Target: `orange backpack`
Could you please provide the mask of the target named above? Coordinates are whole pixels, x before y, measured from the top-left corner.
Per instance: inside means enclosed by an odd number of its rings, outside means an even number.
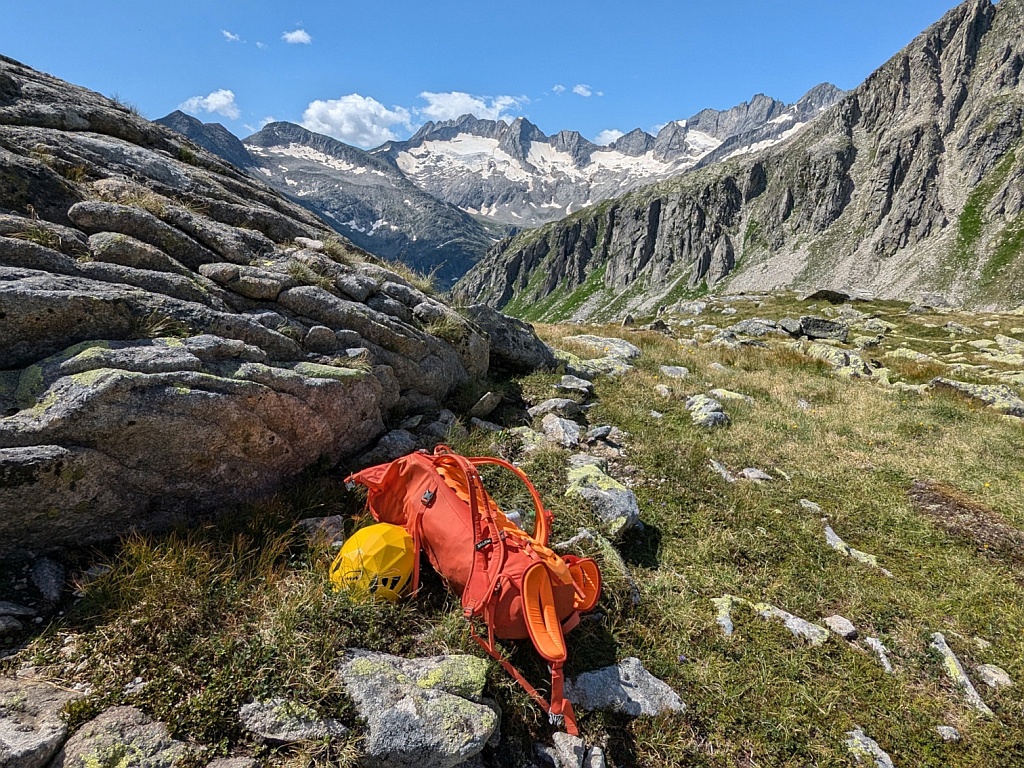
[[[580,613],[594,608],[600,593],[600,573],[592,559],[558,555],[547,546],[552,517],[529,478],[517,467],[500,459],[488,457],[469,458],[454,453],[446,446],[438,446],[433,453],[417,452],[351,475],[347,480],[368,487],[368,507],[376,521],[403,526],[451,589],[459,593],[466,618],[482,617],[489,631],[485,642],[470,624],[472,638],[508,671],[555,722],[563,718],[567,732],[578,736],[572,704],[564,698],[562,667],[567,655],[564,633],[577,625]],[[512,524],[484,488],[476,467],[489,464],[506,468],[525,483],[537,510],[533,536]],[[538,653],[548,662],[552,673],[550,703],[497,651],[493,639],[530,639]],[[419,580],[419,557],[411,581],[415,594]]]

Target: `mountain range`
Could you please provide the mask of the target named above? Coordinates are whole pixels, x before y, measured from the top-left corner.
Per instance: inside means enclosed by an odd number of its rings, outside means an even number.
[[[1020,304],[1024,296],[1024,152],[1020,151],[1024,115],[1024,0],[969,0],[947,14],[805,128],[781,143],[741,155],[729,151],[727,139],[718,151],[732,156],[706,155],[703,167],[590,207],[557,222],[502,241],[463,278],[453,292],[457,300],[482,300],[511,313],[537,319],[618,317],[656,312],[659,307],[708,291],[759,291],[785,287],[852,287],[893,298],[928,291],[974,305]]]
[[[792,106],[763,95],[726,110],[705,109],[687,120],[669,122],[655,136],[638,129],[601,148],[572,130],[548,136],[523,117],[508,123],[464,115],[456,120],[425,124],[412,138],[366,151],[285,121],[272,123],[245,139],[238,139],[218,123],[204,123],[178,110],[157,121],[260,179],[322,217],[355,244],[379,256],[403,262],[424,273],[435,272],[445,286],[462,276],[494,243],[509,232],[555,220],[592,203],[677,174],[712,157],[729,157],[778,142],[793,133],[842,96],[841,90],[822,83]]]

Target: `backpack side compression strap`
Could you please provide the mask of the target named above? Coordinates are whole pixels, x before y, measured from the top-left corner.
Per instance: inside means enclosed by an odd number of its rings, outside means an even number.
[[[577,737],[579,732],[572,704],[563,694],[564,679],[562,669],[562,662],[557,662],[551,665],[552,679],[552,691],[550,704],[508,660],[497,651],[494,643],[493,634],[489,634],[488,641],[484,641],[477,633],[471,621],[470,632],[472,639],[508,673],[549,717],[553,723],[562,718],[567,733]]]

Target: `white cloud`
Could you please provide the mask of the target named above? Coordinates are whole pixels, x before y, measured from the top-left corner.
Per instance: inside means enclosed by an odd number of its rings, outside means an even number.
[[[255,127],[249,124],[245,124],[245,128],[250,131],[256,132],[264,127],[269,124],[277,121],[275,117],[271,116],[265,116],[259,121],[257,126]]]
[[[282,40],[290,44],[311,44],[312,40],[311,36],[303,29],[300,28],[295,30],[282,33]]]
[[[566,89],[565,85],[557,84],[550,89],[555,93],[558,94],[564,93]]]
[[[590,97],[593,92],[590,86],[585,84],[578,84],[573,87],[572,91],[576,94],[583,97]]]
[[[334,137],[344,142],[365,148],[371,148],[399,137],[391,128],[398,125],[408,131],[412,130],[410,110],[399,106],[389,109],[375,99],[357,94],[350,94],[334,100],[316,100],[310,103],[304,113],[302,125],[309,130]]]
[[[512,120],[508,110],[518,111],[528,100],[524,97],[515,97],[506,95],[494,97],[475,96],[464,92],[437,93],[424,91],[419,96],[428,102],[428,106],[415,110],[420,114],[432,120],[451,120],[466,114],[471,114],[480,119],[503,120]]]
[[[225,29],[220,29],[221,33],[227,42],[238,42],[241,40],[240,35],[231,32]]]
[[[233,120],[238,119],[241,113],[235,101],[235,95],[232,90],[218,89],[205,96],[194,96],[179,105],[179,109],[194,114],[203,112],[216,113]]]
[[[616,129],[606,129],[598,134],[595,138],[595,143],[602,147],[610,144],[625,134],[624,132]]]
[[[255,44],[257,48],[262,50],[267,48],[267,44],[261,41],[257,41]]]

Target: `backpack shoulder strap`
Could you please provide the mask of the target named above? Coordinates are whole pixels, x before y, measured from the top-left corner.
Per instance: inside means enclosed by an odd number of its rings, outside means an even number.
[[[442,445],[435,448],[435,459],[443,457],[446,462],[454,463],[465,476],[467,483],[472,529],[475,543],[471,573],[461,597],[466,618],[482,613],[486,604],[494,597],[507,555],[504,533],[496,523],[494,502],[486,492],[476,469],[469,459],[454,452],[446,446]]]

